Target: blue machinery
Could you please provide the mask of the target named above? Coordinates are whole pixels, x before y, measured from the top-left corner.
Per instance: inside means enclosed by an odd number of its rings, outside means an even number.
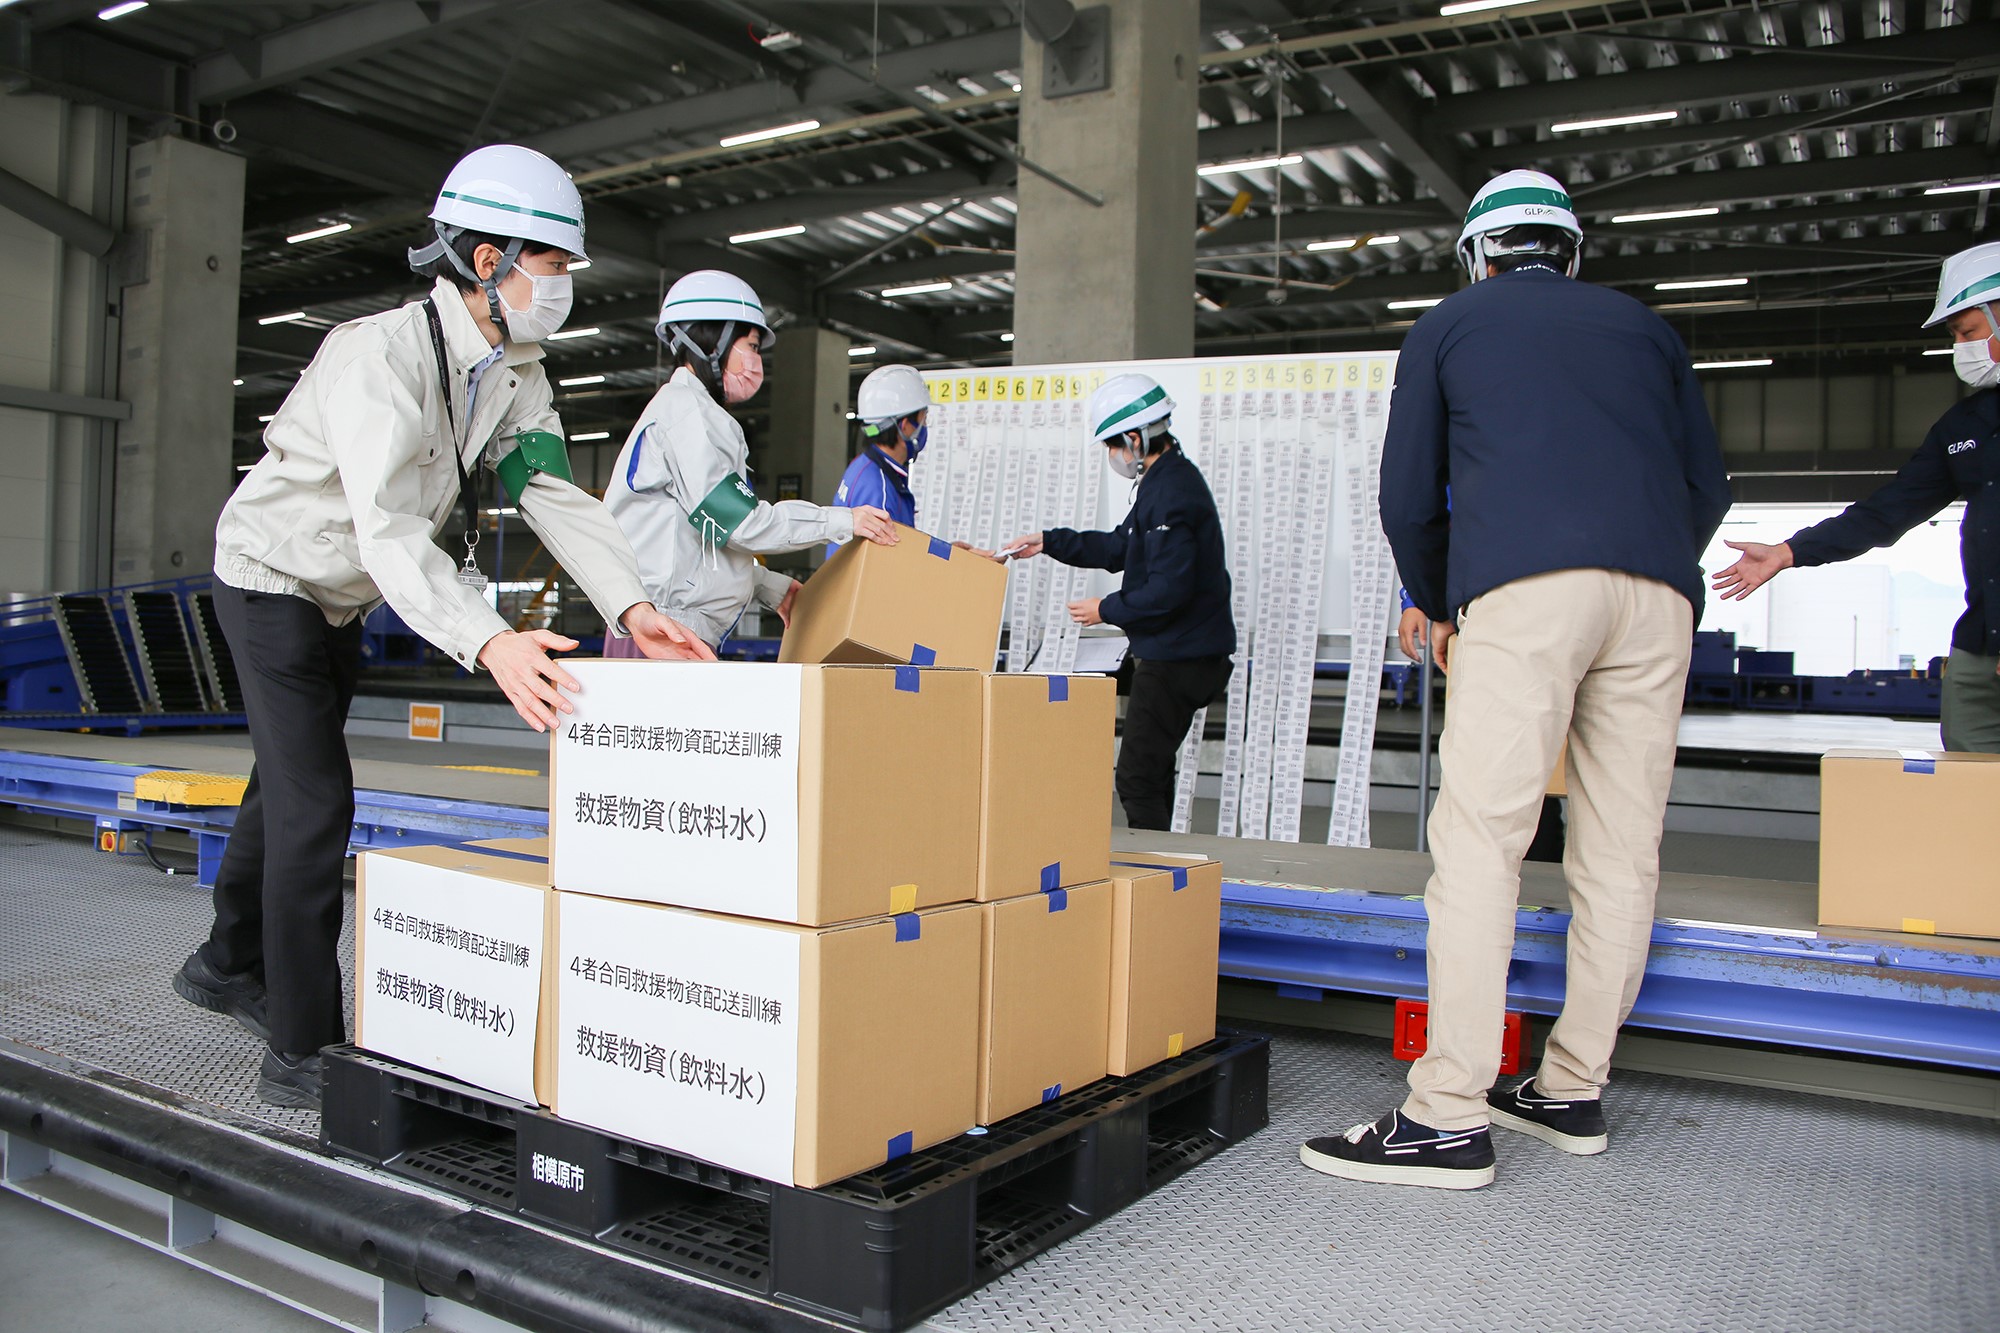
[[[1632,1020],[1643,1027],[2000,1072],[2000,953],[1942,940],[1846,938],[1752,926],[1662,920],[1655,927],[1651,960]],[[1420,998],[1425,990],[1425,921],[1421,901],[1392,894],[1233,881],[1224,884],[1220,972],[1225,976],[1276,984],[1281,994],[1312,1000],[1333,992]],[[212,883],[235,811],[230,808],[172,806],[135,798],[133,780],[152,769],[101,761],[0,750],[0,802],[37,814],[90,822],[106,850],[133,851],[162,829],[186,833],[197,842],[199,883]],[[357,850],[546,833],[545,810],[361,789],[350,844]],[[1567,912],[1531,908],[1518,913],[1509,1007],[1544,1015],[1556,1013],[1564,987]]]

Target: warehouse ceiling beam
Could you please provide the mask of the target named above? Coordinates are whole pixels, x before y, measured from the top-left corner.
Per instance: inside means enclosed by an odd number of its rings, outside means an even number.
[[[372,58],[419,40],[493,18],[539,0],[380,0],[376,3],[345,7],[255,38],[231,42],[226,49],[196,60],[190,78],[190,91],[197,104],[214,105]]]
[[[1594,185],[1573,186],[1572,193],[1580,207],[1593,214],[1758,202],[1872,190],[1913,188],[1991,172],[1994,160],[1978,144],[1831,158],[1753,167],[1616,179]]]
[[[796,87],[771,78],[603,115],[527,138],[526,143],[564,162],[635,147],[710,138],[717,128],[727,132],[811,116],[814,111],[831,111],[877,94],[873,82],[843,69],[826,68],[814,72]],[[939,81],[948,84],[956,74],[990,76],[995,70],[1019,66],[1021,51],[1019,31],[1010,27],[882,53],[875,68],[880,82],[898,89]]]
[[[1350,68],[1337,66],[1312,72],[1319,82],[1337,97],[1350,112],[1453,213],[1462,213],[1471,203],[1471,193],[1465,185],[1465,169],[1455,148],[1424,127],[1419,99],[1395,71],[1365,74]]]

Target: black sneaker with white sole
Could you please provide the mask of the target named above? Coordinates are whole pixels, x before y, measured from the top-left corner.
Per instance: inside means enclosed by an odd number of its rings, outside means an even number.
[[[202,1008],[230,1016],[247,1031],[268,1043],[270,1037],[266,1015],[267,999],[264,985],[253,976],[223,973],[210,963],[201,949],[196,949],[173,978],[172,987],[183,999]]]
[[[1540,1093],[1532,1077],[1509,1089],[1494,1089],[1487,1094],[1493,1124],[1529,1135],[1572,1155],[1593,1155],[1603,1152],[1609,1143],[1607,1126],[1599,1098],[1550,1098]]]
[[[264,1054],[260,1071],[258,1090],[261,1100],[272,1105],[317,1111],[321,1108],[323,1080],[323,1060],[317,1052],[303,1055],[286,1054],[268,1048]]]
[[[1436,1130],[1407,1119],[1396,1109],[1372,1124],[1358,1125],[1341,1135],[1310,1140],[1299,1149],[1302,1163],[1318,1172],[1353,1180],[1460,1190],[1476,1189],[1493,1182],[1495,1159],[1489,1131],[1484,1127],[1451,1131]]]

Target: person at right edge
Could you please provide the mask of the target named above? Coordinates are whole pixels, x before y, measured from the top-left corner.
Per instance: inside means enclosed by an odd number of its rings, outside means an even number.
[[[1160,384],[1142,373],[1114,375],[1092,394],[1086,408],[1094,439],[1107,445],[1107,462],[1115,474],[1136,484],[1129,516],[1110,533],[1054,528],[1016,538],[1000,554],[1025,558],[1044,553],[1067,565],[1123,572],[1121,589],[1104,597],[1080,599],[1067,608],[1080,625],[1113,624],[1126,631],[1135,663],[1115,771],[1116,789],[1131,829],[1167,830],[1171,823],[1176,757],[1197,711],[1221,698],[1231,676],[1236,640],[1223,534],[1211,489],[1169,430],[1174,403]]]
[[[1936,305],[1924,328],[1945,324],[1953,339],[1954,370],[1972,392],[1941,415],[1910,460],[1884,485],[1867,498],[1776,545],[1726,542],[1743,557],[1713,578],[1724,599],[1742,599],[1784,569],[1849,560],[1872,548],[1888,546],[1956,499],[1968,503],[1960,536],[1967,609],[1954,628],[1942,686],[1942,742],[1947,751],[2000,753],[2000,313],[2000,242],[1988,242],[1950,257],[1943,265]]]
[[[1579,1155],[1603,1151],[1608,1139],[1600,1101],[1617,1032],[1638,993],[1653,925],[1659,849],[1696,612],[1705,594],[1699,559],[1730,502],[1720,448],[1686,350],[1668,324],[1634,298],[1576,280],[1582,234],[1565,188],[1541,172],[1511,171],[1492,180],[1474,196],[1458,246],[1472,284],[1423,315],[1400,353],[1382,460],[1380,511],[1399,571],[1450,667],[1452,686],[1440,747],[1443,779],[1429,825],[1434,871],[1427,885],[1428,1049],[1411,1067],[1407,1100],[1378,1119],[1301,1146],[1307,1167],[1353,1180],[1470,1190],[1494,1179],[1493,1122]],[[1573,915],[1568,935],[1566,996],[1538,1071],[1514,1086],[1495,1090],[1523,855],[1566,736],[1571,824],[1565,863]]]

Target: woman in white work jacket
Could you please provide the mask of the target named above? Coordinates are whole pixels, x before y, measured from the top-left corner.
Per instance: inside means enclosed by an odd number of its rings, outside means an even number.
[[[689,272],[672,286],[663,302],[655,334],[674,354],[678,367],[648,405],[628,437],[605,493],[606,506],[635,548],[648,596],[712,647],[718,646],[753,600],[788,621],[798,582],[760,565],[755,557],[862,538],[894,545],[897,531],[887,513],[876,507],[834,508],[803,501],[759,501],[747,480],[748,447],[744,432],[727,408],[747,402],[763,383],[762,352],[776,341],[757,295],[747,282],[721,271]],[[623,646],[607,643],[607,656],[635,656]]]
[[[569,261],[585,257],[581,199],[562,169],[538,152],[506,145],[478,149],[453,168],[431,213],[436,240],[410,255],[412,268],[435,281],[426,299],[334,328],[265,431],[266,452],[222,510],[216,537],[214,602],[242,684],[255,763],[216,882],[214,928],[173,981],[184,999],[230,1016],[267,1041],[258,1090],[272,1104],[318,1107],[321,1047],[345,1040],[338,944],[342,918],[342,871],[355,800],[343,726],[358,674],[362,616],[385,600],[412,628],[468,670],[484,667],[536,731],[554,726],[576,684],[547,654],[577,645],[546,630],[515,634],[487,600],[476,548],[477,478],[492,467],[550,553],[590,596],[614,634],[628,634],[649,657],[712,658],[697,639],[649,603],[631,550],[602,505],[572,484],[538,342],[559,329],[570,308]],[[448,528],[463,561],[433,541]]]

